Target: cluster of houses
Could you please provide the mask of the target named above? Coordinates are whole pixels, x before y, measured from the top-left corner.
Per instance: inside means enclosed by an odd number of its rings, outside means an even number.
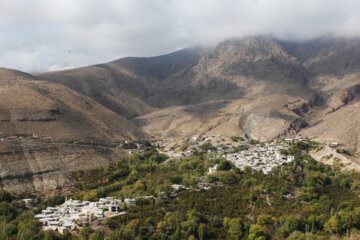
[[[229,161],[230,161],[238,168],[242,170],[247,166],[248,166],[255,170],[260,171],[266,174],[270,174],[273,168],[284,163],[288,163],[294,161],[294,156],[290,155],[285,156],[280,153],[280,149],[288,149],[287,144],[282,145],[270,144],[263,147],[258,146],[252,147],[247,150],[244,150],[237,153],[229,153],[222,156]],[[210,168],[208,173],[213,173],[215,169]]]
[[[281,149],[287,150],[290,145],[298,141],[308,141],[300,136],[293,138],[286,138],[282,140],[278,140],[273,143],[257,144],[255,146],[251,144],[247,140],[239,141],[241,140],[235,142],[228,137],[220,135],[212,135],[203,138],[199,137],[188,138],[184,139],[188,144],[190,146],[184,151],[174,148],[172,149],[169,144],[162,150],[159,152],[163,152],[173,159],[178,159],[192,157],[195,150],[196,151],[202,152],[204,151],[200,146],[206,143],[211,143],[213,148],[206,151],[212,153],[215,158],[219,158],[222,157],[234,163],[234,165],[242,170],[247,166],[248,166],[256,170],[260,170],[267,174],[271,173],[272,168],[283,163],[294,161],[294,156],[289,155],[285,156],[279,153]],[[240,146],[248,146],[247,150],[237,152],[236,149]],[[209,174],[215,173],[217,170],[217,165],[209,169]]]
[[[184,190],[208,190],[215,186],[215,184],[206,183],[202,181],[203,180],[205,180],[205,178],[203,175],[200,179],[201,181],[198,182],[195,187],[187,187],[183,185],[177,184],[172,184],[171,186],[175,191]]]
[[[71,200],[67,200],[62,204],[58,206],[52,207],[48,207],[39,214],[35,215],[35,218],[39,220],[43,225],[43,230],[53,229],[51,230],[62,232],[66,229],[70,231],[74,230],[76,228],[91,225],[91,224],[103,219],[106,217],[111,217],[122,214],[126,213],[122,205],[136,205],[136,200],[127,198],[123,200],[110,197],[106,198],[101,198],[96,202],[85,201]]]

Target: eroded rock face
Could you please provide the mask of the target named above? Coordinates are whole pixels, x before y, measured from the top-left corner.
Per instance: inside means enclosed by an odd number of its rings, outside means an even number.
[[[15,148],[9,146],[8,151],[3,151],[7,149],[2,148],[0,154],[0,187],[5,190],[19,195],[26,196],[30,194],[38,193],[48,195],[53,195],[57,193],[68,193],[74,190],[77,184],[70,177],[69,172],[87,169],[91,169],[110,164],[125,156],[126,153],[113,147],[93,146],[82,144],[73,144],[56,142],[47,144],[34,141],[32,147],[27,146]]]

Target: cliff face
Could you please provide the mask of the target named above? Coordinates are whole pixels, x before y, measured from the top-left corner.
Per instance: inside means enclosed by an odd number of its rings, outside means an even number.
[[[122,152],[113,147],[98,146],[94,146],[77,143],[54,143],[37,139],[32,139],[25,136],[21,138],[5,139],[3,144],[13,145],[10,148],[2,147],[0,153],[0,170],[1,187],[6,190],[26,197],[28,194],[39,193],[48,196],[56,194],[64,194],[72,192],[75,188],[76,183],[69,177],[69,172],[100,167],[112,163],[120,158],[125,156],[125,152]],[[16,145],[14,141],[18,142]]]

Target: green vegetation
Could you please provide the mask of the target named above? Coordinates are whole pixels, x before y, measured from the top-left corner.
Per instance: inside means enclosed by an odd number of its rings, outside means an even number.
[[[216,146],[215,148],[210,142],[207,142],[201,145],[200,146],[201,149],[205,151],[210,150],[216,150]]]
[[[233,142],[244,141],[246,140],[242,137],[240,136],[232,136],[231,139]]]
[[[254,139],[250,139],[252,140],[249,140],[249,143],[252,145],[260,144],[260,141]]]
[[[50,231],[42,232],[38,222],[32,219],[33,214],[46,206],[64,201],[61,197],[51,199],[32,210],[28,210],[21,204],[2,201],[0,205],[0,217],[2,221],[0,227],[0,239],[82,239],[166,239],[314,239],[358,239],[360,227],[360,174],[354,171],[342,173],[338,167],[326,165],[311,158],[307,151],[319,147],[316,143],[294,143],[286,153],[295,155],[295,161],[288,165],[278,166],[271,175],[265,175],[250,168],[241,171],[224,159],[215,159],[205,154],[175,162],[164,163],[167,157],[153,150],[140,154],[135,154],[108,167],[73,173],[73,177],[78,180],[81,191],[72,197],[84,200],[94,200],[100,197],[113,196],[123,198],[151,195],[155,198],[137,199],[137,206],[127,206],[127,214],[104,220],[107,231],[94,231],[90,228],[82,228],[77,236],[66,233],[62,235]],[[205,176],[209,168],[218,163],[218,172],[207,176],[205,180],[209,186],[214,186],[209,190],[184,190],[179,192],[175,198],[172,194],[171,184],[182,184],[189,187],[197,185],[201,176]],[[4,192],[0,196],[7,196]]]
[[[95,199],[101,196],[110,195],[118,197],[131,197],[143,195],[154,195],[155,199],[142,200],[137,206],[128,208],[128,214],[106,221],[106,225],[112,229],[111,239],[298,239],[328,239],[332,236],[355,236],[360,228],[360,204],[358,195],[360,190],[360,174],[354,172],[344,173],[338,168],[323,164],[312,159],[308,153],[311,149],[316,149],[319,145],[313,142],[296,142],[285,153],[295,155],[296,159],[291,165],[279,166],[274,170],[272,175],[265,175],[247,168],[243,172],[233,167],[231,163],[223,159],[208,158],[204,153],[198,156],[167,164],[162,164],[163,158],[154,165],[149,164],[151,156],[160,156],[155,152],[144,155],[135,155],[126,160],[119,161],[128,164],[117,164],[111,167],[113,171],[128,172],[124,175],[119,175],[107,184],[98,186],[92,189],[85,189],[76,196],[86,200],[90,194]],[[162,196],[169,196],[172,191],[171,184],[183,184],[190,187],[194,185],[199,181],[199,177],[206,175],[208,168],[218,163],[218,173],[205,177],[208,184],[223,184],[206,191],[183,191],[174,199]],[[202,149],[211,149],[211,144],[204,144]],[[112,191],[104,191],[112,186],[120,186]],[[104,177],[110,177],[109,173],[97,175]]]
[[[345,149],[336,149],[336,152],[340,154],[344,154],[350,156],[352,156],[352,154],[350,153],[351,152]]]
[[[188,141],[184,141],[180,148],[180,150],[184,152],[185,151],[187,150],[190,145]]]
[[[232,152],[235,153],[246,150],[250,149],[249,148],[249,146],[245,145],[241,145],[237,147],[234,147]]]
[[[122,148],[127,149],[137,149],[138,148],[136,143],[132,142],[125,142],[122,144]]]

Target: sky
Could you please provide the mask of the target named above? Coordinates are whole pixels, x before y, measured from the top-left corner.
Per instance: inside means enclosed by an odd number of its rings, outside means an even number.
[[[128,56],[154,56],[164,54],[194,45],[214,45],[227,38],[260,35],[271,35],[282,40],[297,40],[302,41],[325,35],[331,35],[345,37],[360,37],[360,0],[193,0],[32,0],[0,0],[0,67],[12,68],[28,72],[37,72],[58,70],[78,67],[106,62]]]

